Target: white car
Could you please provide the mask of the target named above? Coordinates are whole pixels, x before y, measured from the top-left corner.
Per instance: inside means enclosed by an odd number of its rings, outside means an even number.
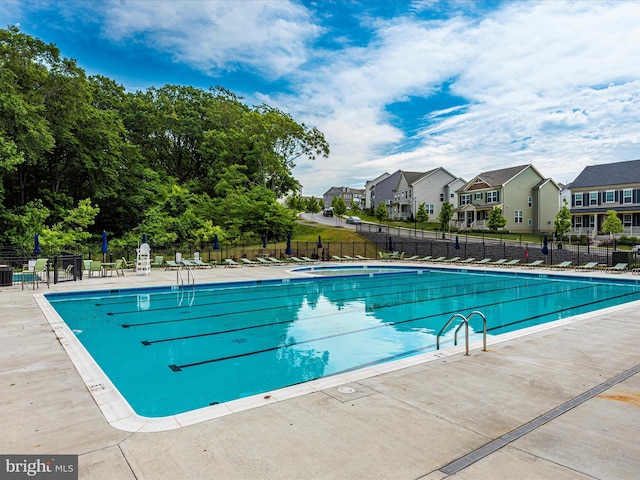
[[[636,245],[632,247],[632,252],[639,253],[640,251],[640,245]]]
[[[348,218],[347,216],[346,222],[349,224],[361,224],[362,222],[360,218],[356,216],[349,216]]]

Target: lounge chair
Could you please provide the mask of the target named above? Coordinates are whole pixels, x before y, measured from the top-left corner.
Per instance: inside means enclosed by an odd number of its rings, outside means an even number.
[[[449,259],[444,260],[443,263],[454,263],[460,260],[462,258],[458,256],[457,257],[453,257]]]
[[[271,262],[275,264],[280,264],[286,263],[274,257],[267,257],[267,259]]]
[[[247,265],[252,266],[260,265],[260,263],[249,259],[244,257],[243,257],[239,259],[241,262]]]
[[[331,258],[337,261],[346,261],[346,259],[335,255],[331,255]]]
[[[418,255],[413,255],[413,256],[405,258],[402,260],[409,261],[414,261],[419,259],[421,257]]]
[[[371,258],[362,256],[360,255],[356,255],[356,258],[359,260],[365,261],[368,260],[372,260]]]
[[[242,266],[242,264],[234,261],[233,259],[230,259],[226,258],[228,259],[224,259],[225,266],[228,267],[237,267]]]
[[[501,259],[499,259],[494,262],[489,262],[486,264],[493,266],[499,266],[504,264],[507,263],[507,259],[503,258]]]
[[[352,261],[356,261],[357,259],[348,255],[343,255],[343,257],[345,260]]]
[[[274,263],[270,261],[265,258],[261,257],[258,257],[257,256],[256,261],[263,265],[270,265],[274,264]]]
[[[477,262],[474,263],[478,264],[487,264],[491,262],[491,258],[485,258]]]
[[[426,256],[418,259],[418,261],[429,261],[434,257],[430,255],[428,256]]]
[[[550,268],[555,269],[565,269],[569,267],[572,263],[572,261],[564,261],[560,263],[555,265],[551,265]]]
[[[520,260],[518,259],[512,259],[504,264],[503,266],[508,267],[519,266]]]
[[[588,263],[576,267],[575,270],[578,271],[584,271],[593,270],[597,268],[598,264],[598,262],[588,262]]]
[[[198,268],[198,266],[191,260],[182,259],[180,263],[184,266],[188,268]]]
[[[607,268],[606,272],[609,273],[621,273],[627,271],[627,269],[628,263],[617,263],[617,264],[611,267]]]
[[[209,267],[210,268],[214,266],[214,265],[211,264],[203,261],[199,259],[195,259],[190,262],[194,263],[198,268],[205,268]]]
[[[526,264],[522,265],[524,269],[525,268],[534,268],[544,264],[544,260],[536,260],[536,261]]]
[[[445,256],[442,256],[428,260],[431,262],[443,262],[441,261],[446,260],[446,258]]]
[[[304,256],[299,257],[306,262],[309,263],[315,263],[319,260],[315,260],[311,258]]]
[[[458,263],[464,264],[473,263],[475,261],[475,257],[470,257],[466,259]]]
[[[150,264],[151,268],[155,268],[154,267],[158,268],[162,268],[164,263],[164,257],[162,256],[155,256],[155,257],[154,261]]]
[[[164,266],[165,270],[179,269],[180,268],[180,264],[172,260],[168,260],[164,262]]]

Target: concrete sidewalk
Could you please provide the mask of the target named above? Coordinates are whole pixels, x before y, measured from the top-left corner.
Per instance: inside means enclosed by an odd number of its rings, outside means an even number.
[[[0,288],[0,389],[2,393],[0,454],[78,454],[81,479],[420,479],[636,479],[640,471],[640,445],[637,438],[640,421],[640,344],[640,311],[638,303],[589,315],[523,336],[510,334],[491,342],[487,353],[474,348],[469,356],[441,351],[434,360],[310,394],[273,403],[171,431],[152,433],[130,433],[109,426],[35,301],[32,291],[15,286]],[[149,277],[137,277],[130,271],[123,277],[94,278],[52,286],[51,291],[167,284],[176,283],[176,272],[154,271]],[[197,282],[295,276],[285,267],[244,267],[196,270]],[[451,463],[468,455],[476,462]],[[506,435],[494,449],[489,443]]]

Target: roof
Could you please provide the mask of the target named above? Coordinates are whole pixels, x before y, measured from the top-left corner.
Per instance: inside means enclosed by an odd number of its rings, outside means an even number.
[[[412,185],[414,183],[426,174],[425,172],[416,172],[402,171],[402,173],[408,185]]]
[[[483,181],[490,187],[502,186],[515,176],[527,168],[532,167],[531,165],[521,165],[519,166],[511,167],[492,171],[484,172],[478,175],[464,186],[461,190],[466,190],[472,186],[479,179]]]
[[[587,166],[570,185],[571,189],[612,185],[622,185],[634,183],[640,183],[640,160],[632,160],[628,161],[588,166]]]

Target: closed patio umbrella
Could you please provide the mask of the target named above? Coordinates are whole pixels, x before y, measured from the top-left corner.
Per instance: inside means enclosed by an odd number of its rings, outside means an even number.
[[[323,247],[321,237],[319,234],[318,239],[317,249],[322,249]]]
[[[287,255],[291,255],[292,254],[291,243],[291,234],[289,231],[287,234],[287,244],[285,252]]]
[[[267,244],[266,235],[263,234],[262,237],[262,247],[263,249],[267,247]]]
[[[147,242],[147,240],[146,233],[143,233],[142,236],[142,244],[148,243]]]
[[[105,230],[103,230],[102,235],[102,245],[103,261],[105,261],[106,255],[108,252],[108,243],[107,234]]]
[[[542,254],[546,255],[549,253],[548,246],[548,241],[547,234],[544,235],[543,246],[541,250]]]
[[[39,255],[41,252],[40,244],[39,239],[39,235],[37,232],[34,237],[34,254]]]
[[[214,239],[213,246],[214,250],[219,250],[220,246],[219,245],[218,234],[214,235]]]
[[[391,237],[389,237],[388,244],[388,251],[391,252],[393,251],[393,242]]]
[[[460,249],[459,239],[457,235],[456,236],[455,245],[455,249]]]

